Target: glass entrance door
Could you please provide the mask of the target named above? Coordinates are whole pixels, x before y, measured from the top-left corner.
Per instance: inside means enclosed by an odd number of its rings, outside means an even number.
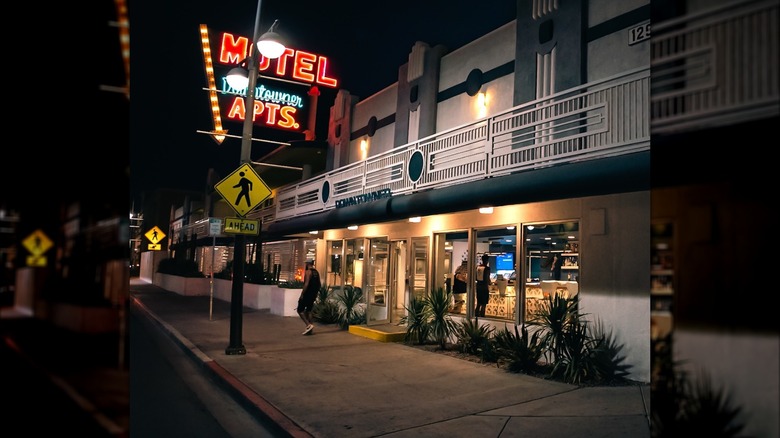
[[[408,246],[406,240],[399,240],[391,242],[392,253],[390,279],[391,277],[389,303],[391,303],[390,310],[390,323],[398,325],[405,314],[405,306],[409,298],[408,294],[410,289],[409,280]]]
[[[366,281],[365,288],[367,308],[366,309],[366,321],[367,325],[373,325],[389,323],[390,317],[390,313],[388,310],[391,305],[389,301],[389,286],[391,285],[390,270],[390,243],[386,237],[377,237],[368,239],[368,265],[365,267],[366,271],[365,275]]]

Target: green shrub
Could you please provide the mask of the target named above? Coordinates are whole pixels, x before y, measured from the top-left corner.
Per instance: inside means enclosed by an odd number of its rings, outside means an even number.
[[[192,278],[205,277],[202,272],[199,271],[197,263],[191,260],[187,260],[174,258],[167,258],[169,259],[164,259],[159,262],[157,272],[160,273]]]
[[[280,282],[278,283],[278,287],[282,288],[295,289],[302,289],[303,285],[304,282],[299,280],[289,280],[291,281]]]

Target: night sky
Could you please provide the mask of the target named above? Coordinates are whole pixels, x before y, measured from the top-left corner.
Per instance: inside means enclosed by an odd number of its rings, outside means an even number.
[[[205,24],[213,29],[252,37],[258,2],[245,0],[206,1],[202,0],[135,0],[129,3],[131,36],[130,181],[131,201],[140,202],[143,193],[162,188],[204,191],[208,169],[213,167],[222,178],[237,168],[240,161],[240,139],[227,139],[220,145],[209,136],[195,131],[212,129],[206,84],[198,25]],[[276,19],[280,21],[276,31],[288,40],[288,46],[329,57],[328,76],[339,79],[339,87],[363,99],[397,82],[398,68],[405,63],[415,41],[423,41],[431,46],[442,45],[451,51],[513,20],[516,15],[516,0],[484,0],[480,2],[461,0],[398,0],[390,2],[343,1],[323,2],[297,0],[266,0],[262,2],[261,28],[264,33]],[[321,94],[318,107],[317,140],[327,140],[327,115],[337,90],[320,87]],[[303,140],[303,135],[256,126],[253,137],[286,141]],[[276,147],[254,142],[251,157],[256,160]],[[230,134],[241,135],[241,124],[226,125]]]

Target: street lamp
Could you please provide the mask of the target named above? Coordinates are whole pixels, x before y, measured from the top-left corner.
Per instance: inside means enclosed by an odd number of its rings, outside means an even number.
[[[260,21],[262,0],[258,0],[252,43],[246,62],[247,70],[246,76],[245,109],[240,157],[240,165],[251,164],[251,148],[253,129],[255,93],[258,73],[257,50],[263,55],[271,59],[278,58],[284,52],[285,48],[275,30],[277,21],[272,25],[268,32],[260,36]],[[245,237],[241,234],[236,234],[235,241],[233,263],[233,274],[231,296],[230,340],[229,344],[225,351],[227,355],[245,354],[246,350],[242,341],[242,325],[244,273],[245,259]],[[228,80],[232,82],[238,69],[233,68],[228,76]],[[238,90],[244,87],[233,87]]]

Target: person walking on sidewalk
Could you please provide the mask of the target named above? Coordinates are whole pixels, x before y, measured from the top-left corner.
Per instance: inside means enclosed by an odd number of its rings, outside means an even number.
[[[305,335],[311,334],[314,327],[312,319],[312,310],[321,285],[319,272],[315,269],[313,260],[306,260],[305,265],[304,284],[298,302],[297,311],[300,317],[306,325],[306,328],[302,334]]]

